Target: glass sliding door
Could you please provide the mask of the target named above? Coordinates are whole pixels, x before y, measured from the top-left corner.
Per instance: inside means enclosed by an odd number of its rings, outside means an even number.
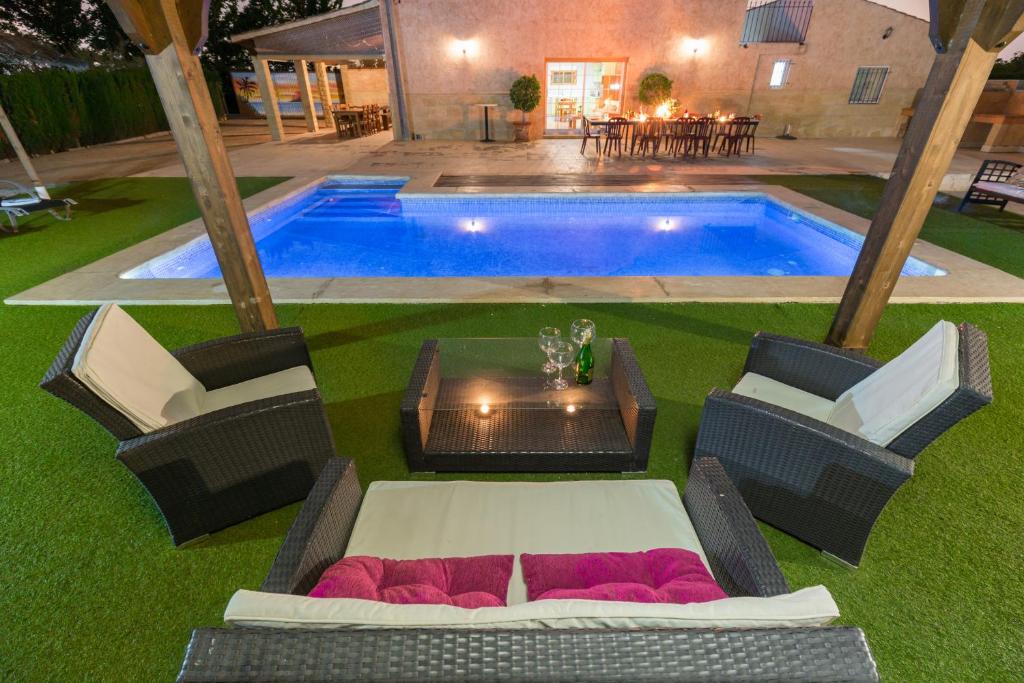
[[[575,135],[581,132],[581,117],[603,118],[607,115],[618,115],[622,113],[624,80],[626,64],[625,60],[607,61],[581,60],[548,60],[546,64],[545,97],[545,133],[551,135]]]

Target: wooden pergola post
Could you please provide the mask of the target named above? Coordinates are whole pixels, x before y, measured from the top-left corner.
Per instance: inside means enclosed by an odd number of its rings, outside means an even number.
[[[277,94],[269,67],[268,59],[253,58],[253,65],[266,117],[272,140],[277,142],[284,141],[284,129],[278,103]]]
[[[49,199],[48,192],[40,179],[28,154],[24,148],[5,111],[0,104],[0,129],[17,156],[36,193],[42,198]]]
[[[307,60],[294,60],[293,64],[295,69],[298,89],[308,132],[318,132],[319,128],[319,124],[314,106],[308,71]]]
[[[1024,0],[931,0],[932,39],[938,52],[883,193],[882,198],[826,339],[832,345],[855,349],[867,348],[971,117],[1000,49],[1021,32],[1020,20],[1024,7]]]
[[[333,126],[333,118],[332,109],[333,105],[325,62],[321,61],[317,61],[314,65],[320,102],[321,101],[323,121],[324,125],[329,128]]]
[[[208,0],[107,0],[122,27],[144,53],[190,181],[242,331],[259,331],[276,328],[278,324],[268,288],[200,64],[195,54],[206,39]]]

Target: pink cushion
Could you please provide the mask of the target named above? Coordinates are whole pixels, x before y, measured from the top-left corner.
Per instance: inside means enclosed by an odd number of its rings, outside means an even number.
[[[707,570],[695,552],[677,548],[664,548],[640,552],[626,553],[622,552],[571,554],[521,555],[520,560],[529,601],[548,599],[583,599],[631,602],[684,604],[717,600],[728,597]]]
[[[410,560],[395,560],[364,556],[346,557],[329,567],[308,595],[312,597],[339,598],[353,598],[397,604],[441,604],[469,608],[505,606],[514,555],[491,555],[461,558],[437,558]]]

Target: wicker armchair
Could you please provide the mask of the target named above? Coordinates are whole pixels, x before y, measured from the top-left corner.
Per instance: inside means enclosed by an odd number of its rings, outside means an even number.
[[[120,442],[115,456],[134,473],[158,506],[176,546],[197,540],[213,532],[306,497],[323,465],[334,455],[333,440],[319,390],[281,395],[228,407],[145,433],[83,384],[70,370],[95,311],[80,320],[40,384],[43,389],[77,407],[109,431]],[[313,368],[301,329],[293,328],[234,336],[186,347],[171,353],[208,391],[302,365]]]
[[[862,631],[851,626],[751,629],[443,629],[435,628],[314,630],[259,628],[199,628],[192,633],[178,681],[428,681],[457,680],[469,683],[499,680],[532,681],[691,681],[724,680],[766,683],[773,681],[878,681],[875,664]],[[730,595],[772,596],[790,591],[769,548],[737,492],[717,462],[704,458],[692,466],[683,501],[717,579]],[[363,497],[353,463],[338,458],[327,465],[283,543],[261,591],[305,595],[327,567],[343,556]]]
[[[761,400],[714,388],[705,401],[694,459],[716,457],[735,484],[754,516],[803,540],[850,565],[858,565],[874,523],[895,491],[912,476],[915,456],[945,431],[992,400],[986,334],[969,324],[958,326],[959,384],[951,396],[884,447],[809,416]],[[884,364],[864,355],[816,343],[759,332],[753,339],[744,369],[832,401]]]

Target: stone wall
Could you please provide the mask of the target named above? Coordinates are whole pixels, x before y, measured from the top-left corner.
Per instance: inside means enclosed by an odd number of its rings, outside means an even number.
[[[901,109],[911,106],[935,56],[927,38],[927,22],[865,0],[819,0],[815,5],[805,44],[739,44],[746,7],[746,0],[644,0],[641,12],[637,3],[618,0],[591,0],[569,14],[563,5],[542,0],[404,0],[396,6],[412,131],[423,138],[478,139],[481,131],[479,102],[497,102],[498,139],[512,139],[511,121],[520,115],[510,109],[506,93],[514,78],[532,73],[545,82],[545,59],[583,59],[626,60],[625,108],[637,108],[635,92],[642,76],[660,70],[674,80],[673,96],[691,111],[717,110],[764,115],[761,135],[777,135],[787,123],[797,137],[892,136],[898,131]],[[890,71],[879,104],[848,104],[857,66],[890,66]],[[777,59],[793,60],[787,84],[778,90],[767,87],[772,66]],[[531,116],[535,135],[543,133],[543,103]]]
[[[346,105],[361,106],[371,104],[388,105],[388,84],[386,68],[368,68],[352,69],[342,65],[340,69]]]

